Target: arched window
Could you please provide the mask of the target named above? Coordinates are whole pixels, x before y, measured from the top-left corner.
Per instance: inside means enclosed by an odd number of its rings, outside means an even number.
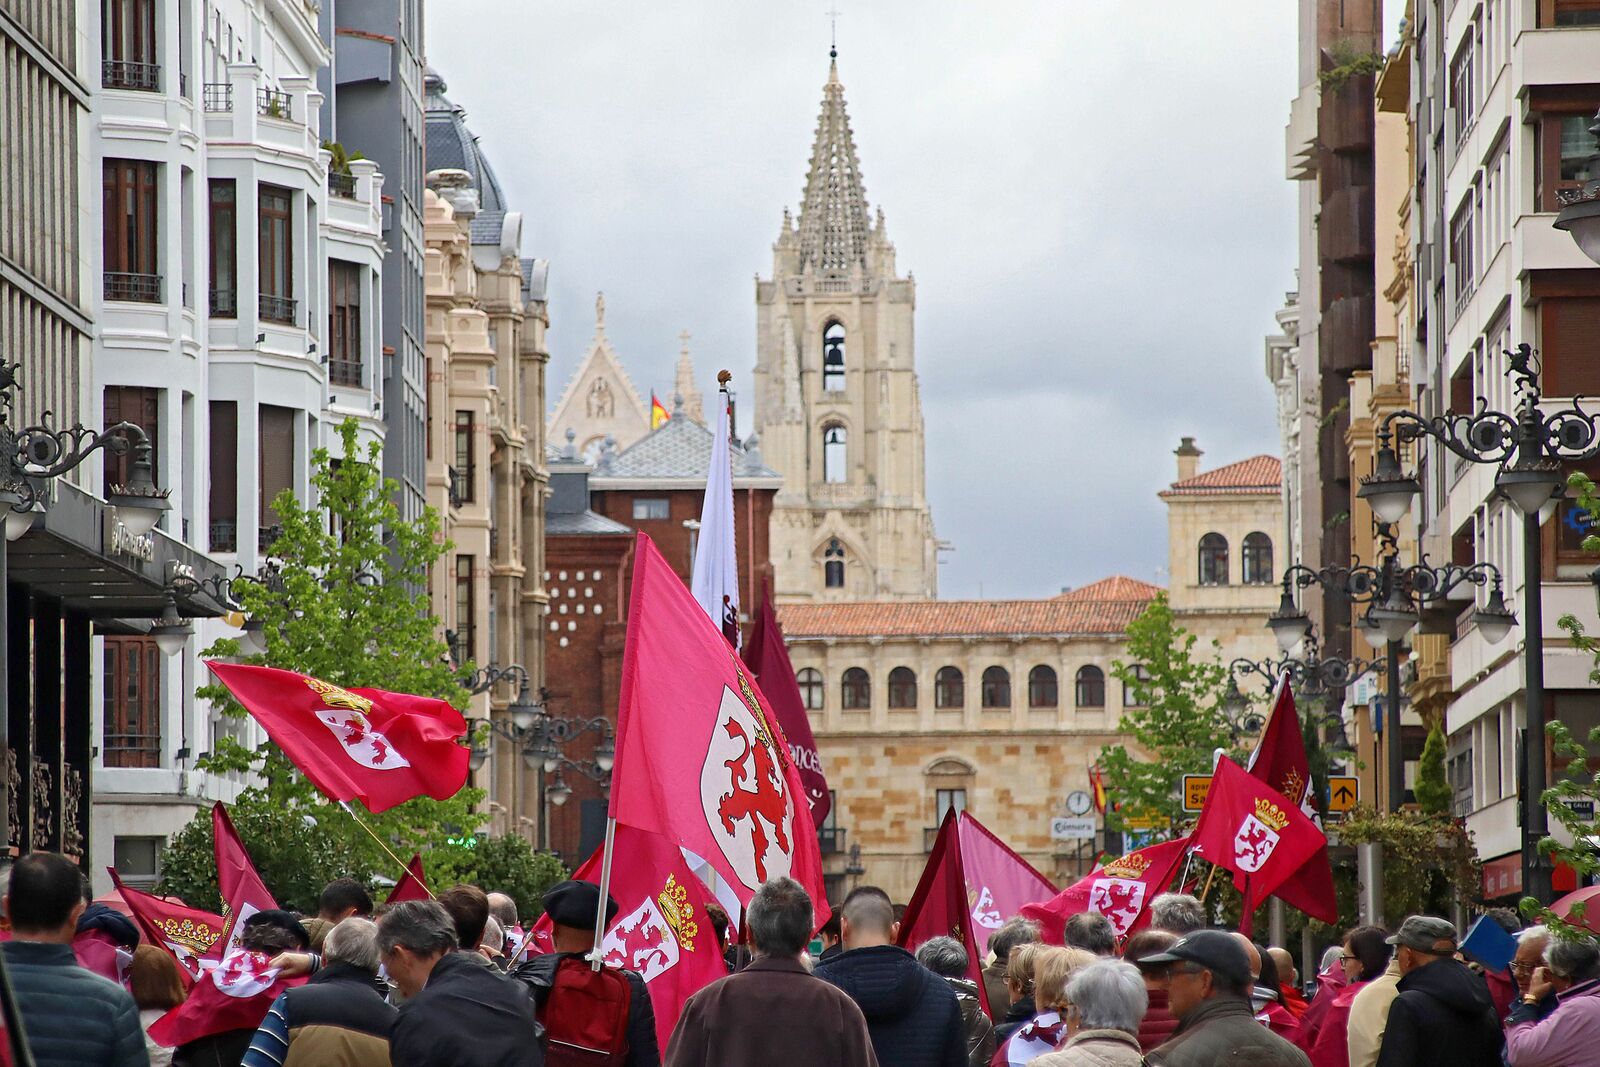
[[[825,586],[829,588],[843,588],[845,584],[845,552],[839,540],[835,538],[830,540],[828,547],[825,551],[824,556]]]
[[[944,666],[937,671],[935,681],[935,707],[939,709],[958,709],[964,707],[964,678],[961,670],[953,666]]]
[[[1244,538],[1242,548],[1242,558],[1243,580],[1245,584],[1258,584],[1269,585],[1274,583],[1272,542],[1268,535],[1259,531],[1250,533]]]
[[[1104,672],[1097,666],[1089,665],[1078,669],[1075,680],[1075,705],[1080,708],[1103,708],[1106,703],[1106,684]]]
[[[849,668],[842,674],[841,689],[841,708],[848,710],[864,710],[870,708],[871,696],[871,686],[869,674],[863,668]]]
[[[1132,673],[1135,684],[1125,683],[1123,687],[1123,706],[1128,707],[1142,707],[1149,705],[1151,694],[1147,688],[1136,683],[1151,681],[1151,676],[1147,668],[1141,664],[1135,664],[1132,669]]]
[[[808,710],[820,710],[824,707],[825,695],[825,685],[823,675],[817,669],[807,667],[797,672],[796,679],[802,698],[803,706]]]
[[[917,682],[915,673],[909,668],[901,666],[891,670],[888,677],[888,706],[892,709],[914,709],[917,705]]]
[[[1053,708],[1058,706],[1058,679],[1055,670],[1048,666],[1041,665],[1033,667],[1029,674],[1029,708]]]
[[[831,424],[823,428],[823,473],[825,482],[838,484],[846,482],[846,454],[847,432],[843,425]]]
[[[986,708],[1009,708],[1011,704],[1010,683],[1009,673],[1001,666],[991,666],[984,671],[981,680],[981,707]]]
[[[1199,541],[1199,584],[1218,586],[1228,584],[1228,542],[1222,535],[1214,532],[1205,534]]]
[[[828,324],[823,333],[823,390],[829,392],[842,392],[845,388],[845,331],[843,326],[836,321]]]

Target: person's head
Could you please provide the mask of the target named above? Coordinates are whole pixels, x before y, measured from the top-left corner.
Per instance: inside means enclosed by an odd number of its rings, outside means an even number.
[[[1013,946],[1008,956],[1004,974],[1004,979],[1008,992],[1008,1002],[1013,1004],[1033,995],[1035,976],[1034,962],[1036,957],[1045,947],[1040,942],[1030,941]]]
[[[82,875],[76,864],[56,853],[34,852],[21,857],[13,863],[5,896],[5,908],[15,939],[30,941],[70,943],[76,933],[77,922],[86,906],[82,893]]]
[[[1362,925],[1350,929],[1343,938],[1340,959],[1347,982],[1369,982],[1384,974],[1390,961],[1391,949],[1387,941],[1387,931],[1382,927],[1371,925]]]
[[[822,943],[824,950],[828,949],[840,943],[842,939],[842,932],[841,928],[842,916],[842,911],[834,911],[829,918],[818,930],[818,936]]]
[[[1414,915],[1406,918],[1396,933],[1387,939],[1387,943],[1396,947],[1396,959],[1402,975],[1454,956],[1457,946],[1456,930],[1453,924],[1441,918],[1424,915]]]
[[[920,964],[936,975],[947,978],[963,978],[967,976],[969,963],[967,951],[960,941],[948,936],[941,936],[928,939],[916,949],[915,957]]]
[[[1179,938],[1168,931],[1148,928],[1130,936],[1124,946],[1122,959],[1138,968],[1148,988],[1161,988],[1165,986],[1165,965],[1157,964],[1147,966],[1144,962],[1149,956],[1164,952]]]
[[[846,901],[841,910],[841,940],[846,950],[893,944],[897,924],[894,919],[892,906],[887,900],[867,893]]]
[[[1516,937],[1524,927],[1519,915],[1514,909],[1502,907],[1484,909],[1483,914],[1500,926],[1508,933]]]
[[[503,932],[508,932],[518,925],[518,909],[516,901],[509,895],[501,892],[489,892],[487,896],[490,914],[499,924]]]
[[[400,902],[389,907],[376,925],[380,962],[404,998],[413,997],[422,989],[438,960],[458,947],[456,924],[450,913],[437,900]]]
[[[498,920],[491,914],[486,921],[484,932],[479,945],[479,952],[489,958],[497,957],[503,954],[505,943],[505,933]]]
[[[437,895],[437,900],[452,917],[455,922],[459,946],[464,950],[470,951],[476,949],[480,943],[489,914],[488,896],[476,885],[459,884]]]
[[[1064,1017],[1069,1033],[1075,1033],[1085,1030],[1111,1029],[1135,1034],[1148,1006],[1148,991],[1138,968],[1124,961],[1097,960],[1073,972],[1066,983]]]
[[[1063,940],[1066,947],[1081,948],[1098,957],[1110,957],[1116,954],[1116,935],[1115,928],[1107,917],[1095,910],[1070,915],[1065,922]]]
[[[1544,956],[1544,963],[1556,989],[1561,992],[1580,982],[1585,982],[1600,976],[1600,944],[1594,937],[1583,936],[1579,937],[1553,937],[1546,948]]]
[[[812,902],[805,890],[797,881],[786,877],[771,878],[758,889],[745,911],[750,937],[757,952],[764,956],[781,959],[798,959],[810,940],[814,919]]]
[[[1022,944],[1040,941],[1040,927],[1037,922],[1017,916],[1007,920],[987,939],[986,948],[1002,969],[1006,966],[1013,948]]]
[[[342,963],[376,975],[379,962],[378,927],[372,920],[353,915],[331,929],[323,943],[323,957],[327,964]]]
[[[1333,968],[1340,966],[1344,953],[1341,945],[1333,945],[1325,949],[1318,968],[1319,975],[1333,973]]]
[[[880,887],[869,885],[861,885],[851,890],[846,896],[840,907],[834,914],[839,916],[841,921],[840,937],[847,949],[851,946],[843,931],[843,917],[851,906],[863,898],[873,898],[881,900],[890,915],[889,943],[897,942],[899,934],[899,919],[888,893]]]
[[[298,952],[307,950],[310,946],[310,936],[293,913],[279,909],[269,909],[254,913],[247,918],[240,935],[240,943],[245,949],[274,955],[285,952]]]
[[[594,947],[595,931],[600,908],[600,887],[592,882],[581,880],[566,880],[547,890],[542,899],[545,912],[552,921],[552,940],[555,951],[565,953],[587,953]],[[608,926],[620,908],[609,894],[606,898],[605,923]]]
[[[1150,906],[1152,928],[1168,931],[1180,937],[1204,928],[1206,924],[1206,916],[1203,904],[1194,895],[1179,893],[1162,893],[1153,899]]]
[[[1256,983],[1257,987],[1264,990],[1274,998],[1279,995],[1281,988],[1279,975],[1277,969],[1276,963],[1264,946],[1256,944],[1252,946],[1256,951],[1259,962],[1259,968],[1256,975]]]
[[[1238,943],[1243,950],[1248,960],[1251,979],[1253,984],[1258,980],[1261,974],[1261,958],[1257,947],[1245,934],[1234,932],[1229,935]]]
[[[373,902],[366,888],[353,878],[343,877],[328,883],[320,895],[318,917],[336,923],[353,916],[370,917],[373,909]]]
[[[181,1004],[185,999],[185,991],[178,965],[169,952],[152,945],[140,945],[135,949],[127,971],[128,988],[139,1010],[168,1010]]]
[[[1066,987],[1070,976],[1099,959],[1091,952],[1083,948],[1042,946],[1035,952],[1033,961],[1035,1010],[1063,1012],[1067,1004]]]
[[[1280,980],[1281,986],[1298,987],[1298,971],[1291,953],[1285,948],[1274,946],[1267,949],[1267,954],[1274,962]]]
[[[1223,931],[1199,930],[1178,940],[1164,952],[1145,957],[1144,964],[1167,964],[1166,979],[1169,1007],[1173,1015],[1181,1020],[1205,1002],[1222,997],[1245,998],[1253,984],[1250,958],[1240,940]]]
[[[1523,929],[1518,936],[1517,947],[1509,969],[1521,995],[1527,995],[1533,974],[1542,963],[1545,950],[1551,939],[1550,929],[1542,924]]]
[[[730,925],[730,918],[726,910],[720,905],[716,903],[707,903],[705,907],[705,913],[711,925],[720,949],[725,949],[728,942],[728,932]],[[837,929],[833,940],[837,941]],[[835,920],[830,916],[830,923]]]

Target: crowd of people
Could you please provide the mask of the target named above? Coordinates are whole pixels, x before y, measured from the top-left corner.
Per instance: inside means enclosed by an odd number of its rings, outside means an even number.
[[[174,1067],[558,1067],[569,1064],[688,1067],[1204,1067],[1223,1063],[1270,1067],[1571,1067],[1600,1063],[1600,945],[1594,937],[1521,924],[1510,910],[1487,913],[1516,939],[1515,958],[1501,971],[1464,959],[1455,925],[1432,915],[1408,916],[1393,932],[1357,925],[1326,953],[1306,996],[1291,953],[1209,925],[1206,907],[1192,895],[1164,894],[1152,902],[1146,927],[1120,941],[1109,921],[1094,912],[1069,917],[1058,945],[1044,943],[1037,923],[1012,917],[989,936],[981,962],[955,937],[934,937],[908,951],[899,946],[899,914],[885,892],[868,886],[853,890],[822,931],[824,948],[813,960],[814,902],[787,877],[768,881],[745,907],[743,944],[729,945],[726,913],[710,915],[730,973],[689,997],[664,1049],[659,1047],[649,987],[637,973],[590,965],[601,892],[591,882],[565,881],[544,895],[553,952],[507,955],[507,932],[520,927],[514,900],[470,885],[376,910],[365,888],[344,878],[327,886],[314,917],[267,909],[248,915],[239,937],[243,948],[268,955],[279,977],[307,978],[274,996],[262,1017],[221,1019],[201,1037],[169,1048],[150,1037],[151,1028],[193,993],[170,952],[140,940],[125,916],[91,901],[80,868],[60,855],[33,853],[15,861],[3,899],[9,938],[0,948],[33,1059],[39,1066]]]

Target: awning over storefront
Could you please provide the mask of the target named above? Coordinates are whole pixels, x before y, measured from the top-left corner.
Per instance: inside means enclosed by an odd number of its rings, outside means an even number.
[[[1520,896],[1523,891],[1522,859],[1520,854],[1515,853],[1483,862],[1483,897],[1490,900],[1510,896]],[[1557,863],[1553,872],[1553,888],[1556,893],[1570,892],[1578,887],[1576,872],[1565,864]]]

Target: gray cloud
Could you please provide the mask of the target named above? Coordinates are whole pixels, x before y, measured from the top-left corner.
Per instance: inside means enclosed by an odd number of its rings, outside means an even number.
[[[894,1],[849,5],[839,22],[840,66],[871,203],[885,210],[901,268],[918,277],[917,353],[927,423],[929,488],[939,535],[955,544],[940,578],[945,596],[1039,596],[1118,572],[1158,581],[1166,560],[1165,512],[1155,494],[1171,480],[1178,435],[1197,435],[1209,466],[1277,448],[1271,393],[1262,371],[1262,338],[1293,279],[1294,190],[1283,178],[1283,127],[1294,88],[1295,5],[1276,0],[1211,4],[1101,0],[932,4]],[[768,273],[781,210],[798,204],[827,66],[826,4],[431,2],[426,50],[487,150],[513,205],[525,211],[525,252],[552,260],[550,397],[556,397],[591,337],[593,293],[606,291],[608,330],[640,389],[670,393],[678,330],[689,328],[698,372],[708,388],[720,366],[747,384],[754,359],[753,275]]]

